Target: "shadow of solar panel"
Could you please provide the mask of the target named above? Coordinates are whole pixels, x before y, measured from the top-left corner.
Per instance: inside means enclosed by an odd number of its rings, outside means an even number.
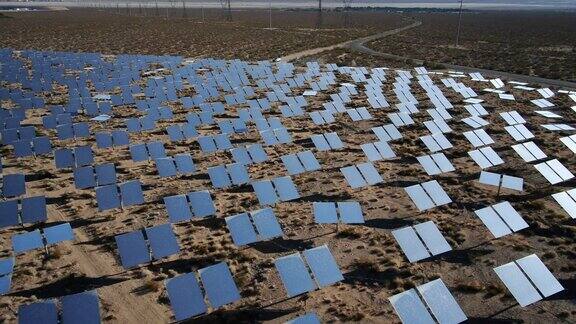
[[[76,167],[84,166],[93,164],[94,163],[94,159],[92,150],[90,146],[79,146],[81,147],[76,147],[74,150],[74,156]]]
[[[280,225],[277,220],[272,209],[270,208],[266,208],[251,212],[252,219],[257,230],[260,240],[265,240],[270,239],[275,237],[279,237],[283,236],[283,232]]]
[[[174,156],[174,160],[176,164],[176,167],[179,173],[184,174],[190,174],[195,172],[196,168],[191,155],[189,154],[178,154]]]
[[[339,268],[334,258],[326,245],[306,250],[303,253],[307,263],[309,266],[319,287],[322,288],[331,285],[344,279]]]
[[[165,203],[170,222],[175,223],[183,221],[187,221],[192,218],[192,214],[190,206],[187,199],[186,195],[178,195],[172,196],[164,197],[164,203]]]
[[[155,160],[156,166],[160,177],[169,177],[176,176],[177,173],[176,166],[172,158],[168,157],[164,158],[159,158]]]
[[[118,189],[116,185],[105,185],[107,186],[96,187],[95,192],[96,190],[96,197],[99,211],[103,211],[106,210],[120,207],[121,203],[119,194]]]
[[[115,167],[113,163],[108,163],[104,164],[96,165],[95,168],[97,182],[99,186],[112,184],[116,183],[116,174]]]
[[[340,217],[340,222],[347,224],[357,224],[364,223],[364,218],[362,212],[361,207],[359,203],[354,201],[349,201],[345,202],[338,202],[337,205],[339,211]]]
[[[74,181],[76,189],[82,189],[91,188],[96,186],[96,180],[93,168],[92,166],[85,166],[87,167],[82,167],[74,169]]]
[[[275,262],[275,266],[280,276],[282,282],[287,292],[288,297],[292,297],[298,295],[314,290],[316,287],[304,262],[299,253],[295,253],[276,259]]]
[[[411,323],[432,324],[436,323],[426,308],[426,307],[419,297],[415,289],[410,289],[406,291],[390,297],[389,300],[403,323]]]
[[[532,285],[528,279],[523,273],[521,269],[513,262],[511,262],[495,268],[494,270],[500,279],[508,289],[513,296],[518,302],[520,306],[524,307],[542,299],[542,297]]]
[[[62,323],[91,324],[96,324],[100,323],[100,313],[98,296],[95,290],[64,296],[61,298],[62,310]]]
[[[248,172],[243,164],[235,163],[233,164],[228,164],[227,166],[227,170],[232,181],[232,184],[236,185],[240,185],[248,183],[250,180]]]
[[[144,199],[140,181],[136,180],[131,180],[133,181],[128,181],[123,183],[119,185],[120,193],[122,204],[122,206],[127,206],[136,205],[144,203]]]
[[[188,273],[166,280],[165,284],[172,310],[177,321],[180,321],[207,312],[207,307],[200,286],[194,273]]]
[[[171,224],[164,224],[148,228],[145,229],[146,235],[149,241],[153,259],[160,259],[171,255],[178,254],[180,251],[179,245],[176,237],[172,229]]]
[[[344,176],[347,182],[351,187],[353,189],[359,188],[367,185],[367,183],[362,176],[362,175],[355,165],[347,167],[345,167],[340,169]]]
[[[261,181],[255,181],[251,183],[254,190],[261,205],[272,205],[276,203],[279,199],[273,186],[271,181],[267,180],[263,180]]]
[[[74,239],[74,234],[72,229],[69,223],[65,223],[59,225],[48,227],[43,229],[45,239],[47,245],[59,243],[60,242]]]
[[[240,214],[228,217],[225,218],[226,223],[232,237],[234,244],[238,246],[247,245],[258,241],[257,236],[251,221],[247,213]]]
[[[422,295],[422,297],[439,323],[460,323],[468,319],[454,298],[441,279],[437,279],[417,287],[418,292]]]
[[[300,198],[298,191],[292,180],[288,175],[284,177],[279,177],[272,180],[275,188],[281,201],[288,201]]]
[[[19,224],[18,213],[18,200],[11,200],[9,201],[0,201],[0,228],[17,225]]]
[[[25,180],[25,176],[22,174],[9,174],[2,177],[2,195],[5,197],[14,197],[22,195],[26,193]]]
[[[132,268],[140,264],[146,263],[151,261],[149,250],[142,231],[135,231],[115,236],[115,239],[123,268],[128,269]]]
[[[74,157],[73,152],[69,149],[58,149],[56,150],[55,151],[55,164],[57,169],[69,168],[74,166]]]
[[[332,202],[314,202],[313,207],[315,222],[320,224],[323,223],[338,223],[338,216],[336,206],[336,204]]]
[[[310,313],[303,315],[288,321],[284,323],[286,324],[321,324],[321,322],[319,318],[316,313]]]
[[[204,217],[208,216],[215,215],[216,211],[211,195],[208,191],[199,191],[197,192],[192,192],[188,194],[188,196],[194,217]]]
[[[33,223],[45,221],[47,220],[47,215],[46,200],[45,196],[37,196],[33,197],[23,198],[21,202],[21,215],[22,223]],[[10,212],[14,212],[13,208]]]
[[[214,309],[236,301],[241,298],[240,294],[226,263],[222,262],[199,270],[200,278],[210,304]]]
[[[50,300],[48,301],[38,302],[30,304],[25,305],[21,305],[18,310],[18,324],[34,324],[41,323],[54,324],[58,323],[58,313],[55,301]]]
[[[13,250],[15,254],[19,254],[30,250],[44,247],[42,236],[39,229],[32,231],[19,234],[12,235],[12,244]]]
[[[217,166],[208,168],[208,174],[212,183],[215,188],[227,188],[231,186],[232,184],[225,167],[224,165],[221,165]]]

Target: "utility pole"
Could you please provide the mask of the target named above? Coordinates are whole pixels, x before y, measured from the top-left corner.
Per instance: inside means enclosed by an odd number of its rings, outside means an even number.
[[[460,46],[459,45],[460,36],[461,28],[462,12],[463,4],[463,0],[460,0],[459,16],[458,21],[458,26],[456,40],[456,47]]]

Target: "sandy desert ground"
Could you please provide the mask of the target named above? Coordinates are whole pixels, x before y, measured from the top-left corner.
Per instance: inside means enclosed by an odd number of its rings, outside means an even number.
[[[293,177],[302,198],[273,206],[286,236],[239,249],[233,245],[223,217],[260,208],[250,185],[215,191],[206,172],[208,167],[233,162],[229,153],[202,154],[196,140],[172,144],[164,130],[169,122],[160,122],[155,132],[130,136],[133,142],[164,140],[168,155],[190,151],[199,171],[192,175],[166,179],[158,177],[153,163],[132,163],[128,149],[97,150],[93,138],[76,142],[94,146],[97,163],[115,162],[120,182],[137,178],[143,183],[146,204],[98,213],[93,190],[75,190],[71,171],[56,170],[52,156],[16,159],[7,146],[0,150],[5,173],[25,172],[28,196],[44,194],[48,197],[49,223],[0,230],[0,257],[10,254],[10,236],[15,233],[67,221],[73,225],[76,241],[57,245],[47,259],[40,250],[18,256],[10,294],[0,297],[0,319],[8,323],[15,322],[18,305],[96,288],[99,294],[103,321],[118,323],[163,323],[173,321],[163,280],[224,260],[228,261],[243,299],[190,322],[201,323],[283,322],[309,311],[315,311],[326,322],[398,323],[398,318],[387,300],[390,296],[436,278],[442,278],[472,322],[487,323],[532,322],[575,322],[575,222],[549,197],[553,193],[573,188],[575,180],[552,186],[509,147],[515,143],[503,129],[505,125],[498,112],[516,110],[526,118],[540,148],[576,173],[574,155],[557,139],[563,134],[548,132],[538,125],[550,121],[534,113],[535,107],[529,101],[539,95],[511,89],[518,101],[502,101],[494,94],[481,94],[486,109],[490,112],[488,132],[497,142],[492,146],[507,163],[489,170],[525,178],[525,192],[503,191],[498,197],[495,189],[477,183],[479,169],[466,153],[473,148],[461,133],[469,128],[456,121],[467,116],[461,97],[451,90],[443,91],[455,107],[448,137],[455,147],[445,152],[457,171],[435,177],[455,202],[420,214],[402,188],[431,179],[414,158],[427,152],[418,138],[428,132],[421,123],[428,118],[424,112],[413,117],[418,125],[402,128],[403,140],[390,143],[399,158],[374,163],[385,183],[352,191],[338,169],[366,160],[359,144],[378,140],[369,128],[389,123],[388,110],[371,110],[373,120],[354,122],[345,114],[338,115],[336,123],[317,127],[307,116],[281,120],[293,136],[293,143],[266,148],[270,161],[249,167],[253,181],[287,174],[279,156],[312,148],[323,169]],[[198,57],[210,56],[256,60],[357,37],[402,24],[401,17],[392,18],[387,23],[344,31],[336,27],[325,30],[295,27],[271,31],[258,27],[243,27],[241,22],[204,24],[193,21],[111,16],[104,13],[71,12],[27,13],[27,18],[43,24],[27,24],[19,18],[0,20],[0,47],[87,51],[169,54]],[[121,269],[117,256],[114,235],[167,222],[167,214],[161,197],[209,189],[217,207],[216,217],[174,225],[182,253],[129,271]],[[340,283],[288,300],[272,261],[281,256],[323,244],[328,244],[346,279]],[[536,252],[567,290],[528,307],[520,308],[491,268]],[[433,219],[447,239],[454,251],[416,263],[409,263],[391,235],[391,230]],[[503,200],[510,201],[530,225],[529,229],[495,240],[472,211]],[[365,225],[317,225],[313,220],[312,201],[358,200],[363,206]],[[337,132],[346,145],[344,150],[316,152],[309,136],[330,131]],[[369,56],[352,54],[343,50],[321,56],[325,61],[375,65]],[[568,108],[576,104],[563,94],[552,99],[565,123],[576,124],[576,113]],[[121,127],[123,118],[140,115],[133,106],[115,107],[113,121],[107,128]],[[260,136],[252,124],[248,133],[232,135],[232,144],[260,142]],[[306,111],[319,110],[335,88],[311,98]],[[65,104],[65,89],[58,88],[46,96],[47,104]],[[31,112],[23,124],[39,126],[46,109]],[[431,104],[423,90],[415,85],[413,92],[424,109]],[[175,114],[173,121],[184,121],[185,111],[180,104],[169,103]],[[397,103],[390,81],[382,89],[392,103]],[[367,106],[366,95],[355,96],[351,107]],[[199,127],[200,134],[217,133],[216,125]],[[55,138],[55,132],[38,127],[38,134]],[[486,85],[463,80],[479,92]],[[54,140],[53,147],[69,146],[73,142]],[[402,62],[378,62],[381,66],[400,67]],[[232,117],[238,107],[228,107],[230,114],[219,118]],[[280,115],[276,105],[266,117]],[[93,123],[92,134],[103,127]],[[338,82],[351,82],[340,75]],[[99,27],[91,23],[96,20],[103,23]],[[131,28],[121,28],[126,21]]]

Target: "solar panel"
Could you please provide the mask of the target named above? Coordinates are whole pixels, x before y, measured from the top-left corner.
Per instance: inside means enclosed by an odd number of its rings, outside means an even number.
[[[517,260],[516,262],[538,290],[544,297],[548,297],[565,289],[562,286],[545,265],[535,254],[533,254]]]
[[[354,201],[347,201],[345,202],[337,202],[340,219],[343,223],[351,224],[355,224],[364,223],[364,219],[361,207],[359,203]]]
[[[518,213],[514,209],[509,202],[504,202],[475,211],[476,214],[488,228],[489,230],[496,238],[516,232],[528,227],[528,225]]]
[[[431,221],[426,222],[414,225],[414,228],[419,236],[422,240],[432,255],[437,255],[451,250],[450,246],[434,223]]]
[[[195,172],[196,171],[196,167],[190,154],[178,154],[174,156],[174,161],[176,165],[177,171],[182,174],[190,174]]]
[[[576,189],[572,189],[570,190],[554,194],[552,196],[561,207],[568,213],[571,218],[576,218]]]
[[[116,185],[107,185],[105,186],[96,187],[95,192],[96,190],[96,197],[99,211],[103,211],[105,210],[117,208],[121,206],[121,203],[118,188]]]
[[[316,313],[308,313],[288,321],[284,323],[287,324],[321,324],[321,322],[319,318]]]
[[[18,323],[21,324],[54,323],[58,323],[58,311],[54,300],[48,300],[47,301],[37,302],[20,306],[18,310]]]
[[[420,240],[412,227],[408,227],[392,231],[393,235],[410,262],[414,262],[430,257],[430,253],[429,253],[424,245]]]
[[[452,202],[451,200],[437,181],[433,180],[435,181],[431,181],[423,183],[421,185],[426,192],[437,206],[440,206]]]
[[[292,180],[289,176],[284,176],[286,177],[281,177],[273,179],[272,181],[280,199],[280,200],[284,201],[288,201],[300,198],[298,191]]]
[[[539,164],[533,165],[552,185],[566,181],[574,178],[574,175],[563,165],[556,159],[554,159]]]
[[[299,253],[295,253],[276,259],[274,263],[277,270],[280,275],[281,280],[286,290],[288,297],[296,296],[316,289],[316,286],[310,275],[309,271],[306,267],[302,258]]]
[[[74,234],[72,229],[69,223],[64,223],[59,225],[48,227],[43,229],[44,236],[47,245],[59,243],[60,242],[74,239]]]
[[[18,200],[11,200],[9,201],[0,201],[0,227],[6,227],[15,225],[19,225],[18,212]]]
[[[84,189],[91,188],[96,186],[96,179],[93,168],[92,166],[87,166],[74,169],[74,181],[76,189]]]
[[[270,208],[265,208],[250,213],[255,226],[257,230],[259,236],[261,240],[265,240],[276,237],[279,237],[283,235],[283,232],[278,221],[275,216],[273,210]]]
[[[336,204],[332,202],[314,202],[313,206],[315,221],[317,223],[338,223],[338,216],[336,206]]]
[[[420,211],[423,211],[435,207],[435,205],[431,198],[428,196],[421,185],[415,185],[404,188],[405,190],[413,202]]]
[[[411,323],[432,324],[436,323],[428,311],[426,307],[418,295],[415,289],[411,289],[389,297],[391,304],[403,323]]]
[[[221,166],[217,166],[208,168],[208,174],[214,187],[219,188],[226,188],[231,186],[232,184],[230,179],[227,173],[226,169],[224,165],[219,165]]]
[[[240,246],[250,244],[258,241],[257,235],[253,225],[247,213],[242,213],[234,216],[226,217],[225,220],[228,228],[231,234],[233,241],[235,245]]]
[[[495,268],[494,270],[498,276],[521,306],[524,307],[542,299],[542,297],[526,276],[515,262],[511,262]]]
[[[24,174],[7,174],[2,177],[2,197],[14,197],[22,195],[26,193],[25,178]]]
[[[165,284],[172,310],[177,321],[180,321],[207,312],[207,306],[204,300],[203,294],[197,279],[194,273],[188,273],[166,280]]]
[[[97,324],[101,321],[100,317],[99,302],[96,291],[88,291],[80,293],[61,297],[62,311],[62,323],[74,323]]]
[[[115,236],[115,240],[118,247],[118,252],[119,252],[122,265],[125,269],[129,269],[144,263],[147,263],[151,261],[149,250],[142,231],[135,231]]]
[[[45,196],[38,196],[34,197],[23,198],[21,201],[21,215],[22,223],[33,223],[45,221],[47,220],[47,215],[46,200]],[[12,210],[8,212],[14,212],[14,208]],[[2,218],[2,215],[0,211],[0,218]]]
[[[223,262],[219,263],[199,270],[201,280],[208,299],[212,307],[215,308],[234,302],[240,299],[241,297],[227,265]]]
[[[18,254],[26,252],[30,250],[44,247],[42,236],[40,230],[36,229],[36,230],[19,234],[12,235],[12,247],[15,254]]]
[[[198,191],[196,192],[192,192],[187,195],[190,202],[191,208],[192,206],[192,211],[195,217],[205,217],[215,215],[216,209],[213,201],[209,191]]]
[[[310,268],[319,287],[322,288],[331,285],[344,279],[333,256],[326,245],[306,250],[303,253],[307,263]]]
[[[139,180],[131,180],[133,181],[128,181],[120,184],[119,187],[121,197],[122,205],[123,207],[129,206],[136,205],[144,203],[144,199],[141,184]]]
[[[178,254],[180,250],[177,239],[172,229],[171,224],[163,224],[158,226],[150,227],[145,229],[146,236],[149,242],[150,247],[153,259],[160,259],[171,255]]]
[[[192,219],[192,214],[190,206],[187,199],[187,195],[177,195],[173,196],[163,197],[164,201],[168,214],[170,222],[175,223]]]
[[[439,323],[460,323],[468,319],[441,279],[437,279],[417,287],[418,292],[419,292],[429,308]]]
[[[273,186],[271,181],[267,180],[263,180],[261,181],[255,181],[251,183],[254,190],[261,205],[272,205],[276,203],[279,199]]]
[[[169,157],[165,157],[167,158],[161,158],[155,159],[156,167],[158,171],[159,176],[162,177],[169,177],[176,176],[177,172],[175,163],[173,159]]]

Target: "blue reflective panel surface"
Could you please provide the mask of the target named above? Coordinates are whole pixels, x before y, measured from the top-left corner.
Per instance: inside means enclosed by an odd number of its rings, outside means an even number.
[[[72,229],[69,223],[65,223],[59,225],[48,227],[43,230],[47,245],[48,244],[53,244],[58,243],[63,241],[72,240],[74,239],[74,234]]]
[[[47,215],[46,200],[45,196],[37,196],[35,197],[23,198],[21,202],[21,215],[22,223],[32,223],[46,221],[47,219]]]
[[[280,200],[284,201],[288,201],[300,198],[300,196],[295,185],[292,180],[288,175],[284,177],[280,177],[272,180],[277,191],[279,196]]]
[[[201,314],[206,313],[207,307],[201,290],[195,275],[194,273],[189,273],[166,280],[166,287],[172,310],[177,321],[179,321]]]
[[[179,173],[184,174],[190,174],[196,171],[196,167],[195,166],[191,155],[189,154],[179,154],[174,156],[174,160],[176,164],[176,167]]]
[[[10,291],[11,287],[12,274],[8,274],[0,277],[0,296],[3,295],[7,294]]]
[[[107,164],[96,165],[95,168],[97,182],[99,186],[113,184],[115,184],[117,180],[116,178],[116,174],[115,167],[113,163],[105,163]]]
[[[279,237],[283,235],[282,229],[271,208],[263,209],[251,212],[252,219],[257,230],[261,240],[265,240],[270,239],[275,237]]]
[[[0,201],[0,228],[5,227],[11,226],[19,224],[18,213],[18,200],[10,200],[8,201]]]
[[[156,159],[166,157],[166,155],[164,145],[162,142],[157,141],[155,142],[147,143],[146,145],[150,156],[152,159]]]
[[[197,192],[192,192],[188,194],[188,199],[190,203],[194,217],[204,217],[213,215],[217,212],[213,201],[209,191],[199,191]]]
[[[141,185],[139,180],[128,181],[123,183],[119,185],[120,192],[122,204],[122,206],[127,206],[136,205],[144,203],[144,199]]]
[[[252,182],[252,186],[254,190],[261,205],[272,205],[276,203],[279,199],[273,186],[271,181],[267,180],[257,181]]]
[[[186,195],[178,195],[174,196],[170,196],[164,197],[164,203],[165,203],[170,222],[175,223],[190,220],[192,217],[191,207],[190,206]]]
[[[156,166],[160,177],[167,177],[176,176],[177,173],[176,166],[172,158],[168,157],[164,158],[159,158],[155,160]]]
[[[112,137],[110,133],[102,132],[100,132],[95,134],[96,141],[98,148],[108,148],[113,146],[113,144]]]
[[[364,223],[364,220],[360,204],[357,202],[351,201],[349,202],[338,202],[337,204],[339,212],[341,222],[349,224],[355,224]]]
[[[2,181],[2,195],[5,197],[13,197],[25,194],[26,190],[25,183],[25,176],[22,174],[9,174],[3,176]]]
[[[69,149],[57,149],[59,150],[55,150],[55,160],[56,168],[59,169],[67,168],[75,166],[74,165],[74,157],[73,152]]]
[[[316,286],[309,273],[299,253],[289,255],[279,258],[275,262],[275,266],[279,273],[280,277],[287,292],[288,297],[292,297],[298,295],[314,290]]]
[[[303,251],[303,254],[313,274],[316,281],[320,288],[331,285],[344,279],[339,268],[334,258],[326,245]]]
[[[249,244],[253,243],[257,241],[257,235],[255,231],[251,221],[247,213],[242,213],[234,216],[226,217],[225,220],[235,245],[240,246]]]
[[[285,324],[321,324],[321,322],[319,318],[316,313],[310,313],[303,315],[286,322]]]
[[[15,260],[14,257],[8,257],[10,258],[0,259],[0,276],[3,276],[7,274],[12,273],[14,265]]]
[[[314,218],[316,223],[338,223],[338,217],[337,213],[336,204],[332,202],[313,202],[313,208]]]
[[[33,231],[19,234],[12,235],[12,245],[14,253],[17,254],[25,252],[30,250],[44,247],[41,234],[38,229]]]
[[[61,298],[62,312],[62,323],[71,324],[98,324],[101,322],[98,296],[95,290],[64,296]]]
[[[80,146],[82,147],[77,147],[74,149],[74,153],[75,163],[77,167],[82,166],[90,165],[93,164],[94,160],[93,154],[92,150],[90,146]]]
[[[94,187],[96,186],[96,180],[93,167],[91,166],[87,166],[74,169],[74,181],[76,189],[84,189]]]
[[[115,236],[115,240],[117,244],[122,266],[126,269],[134,267],[140,264],[150,262],[151,260],[148,248],[142,231],[135,231]]]
[[[40,323],[45,324],[58,324],[58,314],[56,305],[54,301],[49,300],[25,305],[21,305],[18,310],[18,324],[36,324]]]
[[[237,301],[241,298],[240,294],[229,269],[226,263],[222,262],[199,270],[201,280],[208,299],[212,307],[215,308]]]
[[[138,144],[134,145],[130,145],[130,151],[131,157],[134,162],[147,161],[149,158],[147,149],[145,144]]]
[[[106,210],[120,207],[121,203],[119,195],[117,185],[108,185],[106,186],[102,186],[95,189],[96,193],[96,197],[99,211],[103,211]]]
[[[145,229],[148,240],[149,240],[153,258],[155,259],[159,259],[175,254],[179,253],[180,250],[177,239],[172,229],[171,224],[164,224],[148,228]]]
[[[221,165],[217,166],[208,168],[208,174],[214,187],[217,188],[227,188],[231,186],[231,181],[229,177],[226,169],[224,165]]]

